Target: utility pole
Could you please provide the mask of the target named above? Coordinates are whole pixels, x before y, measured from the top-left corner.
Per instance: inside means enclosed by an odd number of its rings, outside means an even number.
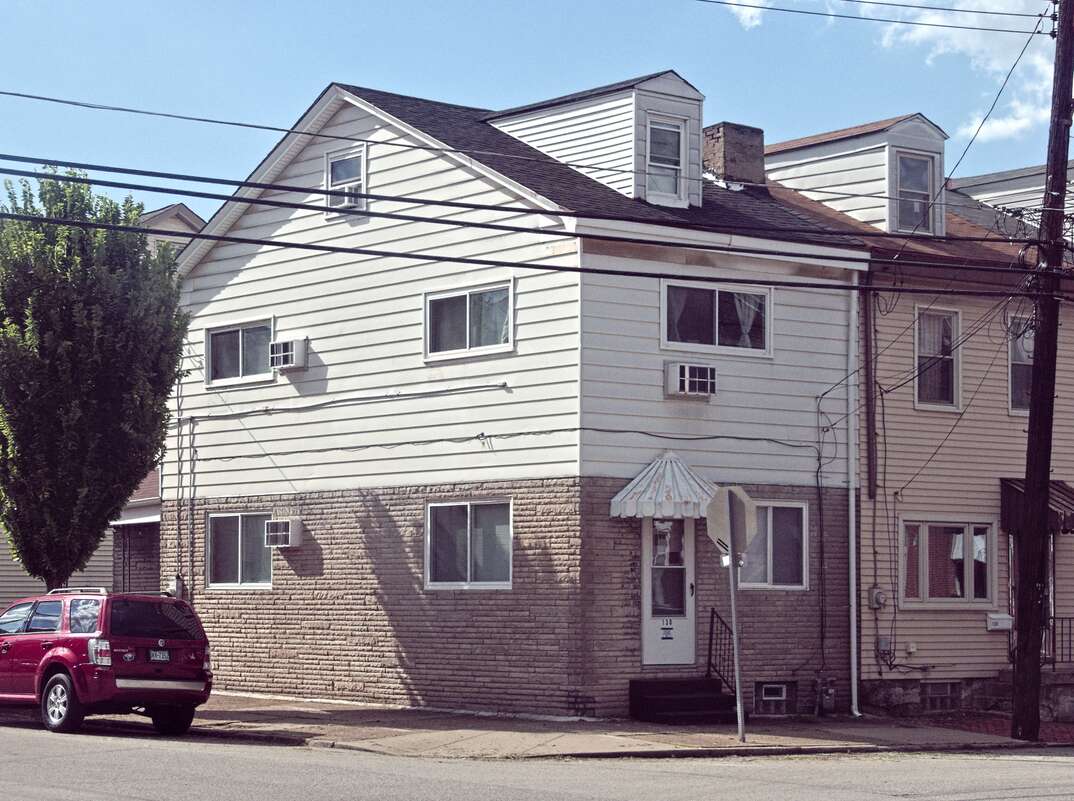
[[[1015,535],[1017,567],[1016,638],[1013,678],[1013,709],[1011,737],[1035,742],[1039,737],[1040,718],[1041,650],[1047,600],[1050,477],[1057,356],[1059,302],[1057,298],[1064,253],[1063,235],[1074,72],[1074,0],[1059,0],[1051,114],[1046,171],[1046,182],[1040,230],[1041,243],[1036,288],[1041,294],[1035,301],[1035,332],[1025,479],[1025,512],[1020,530]]]

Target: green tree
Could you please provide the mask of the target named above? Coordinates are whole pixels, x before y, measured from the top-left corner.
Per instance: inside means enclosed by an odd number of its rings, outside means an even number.
[[[64,585],[72,574],[85,566],[134,489],[162,455],[168,420],[167,398],[178,377],[187,318],[180,310],[174,256],[167,247],[154,254],[142,234],[0,219],[0,524],[22,568],[52,588]],[[28,182],[6,187],[12,213],[108,224],[136,225],[143,209],[129,197],[121,204],[94,194],[88,186],[43,179],[35,192]]]

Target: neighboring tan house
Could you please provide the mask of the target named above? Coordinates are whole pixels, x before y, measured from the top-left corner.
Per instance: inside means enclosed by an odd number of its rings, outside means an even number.
[[[855,401],[843,381],[857,362],[855,294],[842,288],[865,270],[863,244],[764,188],[762,133],[725,123],[702,132],[702,95],[672,71],[504,111],[490,111],[332,83],[253,172],[250,180],[297,187],[268,192],[276,200],[319,204],[316,212],[250,204],[262,191],[243,187],[206,225],[207,234],[373,249],[377,254],[312,252],[265,244],[195,241],[182,253],[183,303],[191,315],[186,379],[172,407],[179,426],[170,440],[163,474],[162,581],[192,598],[214,644],[216,681],[228,689],[395,703],[550,714],[625,715],[631,683],[650,716],[727,710],[705,696],[655,701],[638,679],[698,679],[706,674],[710,618],[722,638],[728,613],[727,572],[705,531],[704,510],[715,485],[742,485],[758,503],[762,534],[751,545],[740,594],[746,703],[751,712],[802,712],[850,708],[850,573],[856,464],[848,450]],[[515,226],[524,231],[465,228],[372,216],[384,212]],[[471,210],[422,204],[413,198],[500,205],[504,210]],[[353,193],[325,201],[324,188]]]
[[[933,206],[944,178],[944,133],[920,114],[913,114],[767,147],[768,177],[842,213],[829,219],[832,225],[849,218],[894,236],[869,240],[874,256],[898,254],[908,263],[896,271],[875,268],[869,279],[882,291],[862,307],[860,394],[861,426],[860,470],[861,494],[860,582],[862,695],[865,703],[897,711],[947,709],[967,705],[991,708],[1009,703],[1010,681],[996,681],[1009,667],[1013,540],[1020,525],[1032,350],[1032,302],[1024,298],[945,296],[920,291],[956,288],[1003,292],[1018,288],[1026,277],[1010,267],[1034,267],[1035,250],[1003,242],[1009,236],[1032,237],[1032,229],[1013,233],[1018,223],[960,192],[948,189]],[[1053,454],[1053,574],[1049,592],[1060,648],[1071,659],[1071,618],[1074,614],[1074,538],[1067,536],[1065,518],[1074,507],[1074,456],[1068,420],[1074,415],[1074,373],[1067,369],[1057,376],[1055,447]],[[1059,345],[1060,364],[1074,355],[1074,317],[1064,310]],[[914,268],[914,259],[951,264],[950,270]],[[996,241],[929,241],[930,234],[977,238]],[[982,265],[998,272],[973,271]]]
[[[73,575],[69,583],[119,590],[136,589],[159,589],[159,559],[151,555],[158,549],[160,509],[159,474],[155,469],[143,481],[118,519],[114,522],[84,571]],[[166,241],[178,250],[190,240],[180,234],[198,232],[205,222],[182,202],[142,214],[140,221],[144,226],[177,232],[175,236],[148,236],[149,246],[154,249]],[[41,592],[42,582],[27,576],[20,566],[10,558],[8,543],[0,536],[0,605],[18,597]],[[135,537],[144,541],[135,558],[128,558]]]

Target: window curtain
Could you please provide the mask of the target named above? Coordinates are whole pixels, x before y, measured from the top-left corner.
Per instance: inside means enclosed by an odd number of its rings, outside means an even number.
[[[954,403],[954,363],[952,355],[952,321],[950,317],[932,314],[922,314],[919,319],[918,365],[919,369],[918,382],[918,399],[923,402]]]
[[[667,319],[668,331],[667,340],[672,341],[684,341],[684,333],[680,327],[687,304],[688,292],[676,287],[667,287]]]
[[[738,345],[745,348],[756,347],[763,347],[763,343],[758,346],[753,344],[751,333],[758,314],[763,314],[764,298],[760,296],[738,293],[734,294],[735,309],[740,330]]]
[[[489,291],[470,294],[470,347],[480,347],[505,344],[509,341],[509,291],[506,287]]]

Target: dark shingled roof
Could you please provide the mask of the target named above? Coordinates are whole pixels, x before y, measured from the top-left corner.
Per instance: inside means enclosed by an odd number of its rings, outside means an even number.
[[[773,197],[767,187],[746,187],[739,191],[725,189],[707,180],[703,187],[703,206],[680,209],[654,205],[628,197],[533,148],[488,123],[489,110],[444,103],[338,83],[341,88],[361,98],[389,114],[439,140],[453,150],[466,151],[468,156],[567,210],[597,217],[617,217],[644,223],[715,227],[743,234],[752,229],[792,229],[788,231],[756,230],[756,237],[858,247],[862,241],[807,211]]]
[[[771,155],[800,148],[877,132],[886,130],[899,123],[920,115],[912,113],[850,127],[771,144],[765,147],[765,155]]]

